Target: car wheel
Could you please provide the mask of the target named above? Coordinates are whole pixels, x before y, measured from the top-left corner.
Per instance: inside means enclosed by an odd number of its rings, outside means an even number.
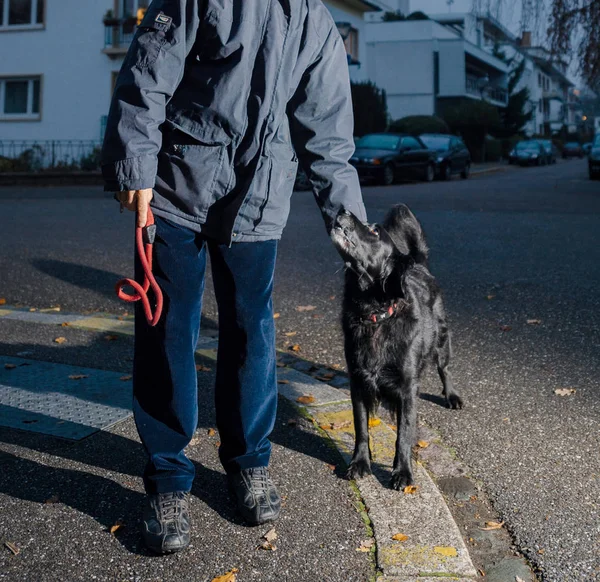
[[[435,176],[435,169],[433,165],[434,164],[428,164],[425,170],[424,179],[424,181],[428,182],[432,182],[434,180]]]
[[[464,179],[468,179],[470,176],[470,171],[471,167],[470,163],[466,163],[465,167],[461,173],[461,177]]]
[[[442,178],[445,182],[446,181],[450,180],[452,177],[452,169],[450,165],[451,164],[447,164],[443,166],[442,171]]]
[[[389,186],[393,184],[395,179],[395,175],[394,168],[392,164],[389,163],[384,166],[382,174],[381,183],[382,185]]]

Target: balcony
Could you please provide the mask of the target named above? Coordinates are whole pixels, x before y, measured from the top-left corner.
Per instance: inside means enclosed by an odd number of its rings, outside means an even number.
[[[508,91],[504,88],[492,85],[491,85],[488,80],[486,85],[485,77],[478,77],[474,75],[467,74],[465,80],[465,88],[468,95],[474,96],[491,102],[492,104],[504,107],[508,104]]]
[[[105,33],[105,39],[104,48],[102,52],[113,59],[122,57],[126,54],[137,28],[137,18],[127,18],[104,19]]]

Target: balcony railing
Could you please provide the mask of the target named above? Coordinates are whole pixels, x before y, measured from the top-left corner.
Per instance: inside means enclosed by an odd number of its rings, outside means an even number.
[[[125,54],[132,40],[137,28],[137,20],[129,18],[127,19],[113,19],[105,21],[105,40],[104,53],[111,55],[118,55]]]
[[[485,99],[497,102],[506,105],[508,102],[508,91],[503,88],[490,85],[481,85],[481,78],[471,75],[466,75],[465,83],[466,93],[472,95]]]
[[[99,170],[100,160],[100,151],[101,143],[93,140],[0,140],[0,174],[4,172],[72,171],[94,171]]]

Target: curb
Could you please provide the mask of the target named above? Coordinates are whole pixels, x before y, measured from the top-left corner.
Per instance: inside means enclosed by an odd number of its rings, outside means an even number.
[[[493,167],[476,170],[471,170],[471,175],[473,176],[477,175],[481,175],[489,173],[495,173],[507,171],[508,168],[504,166],[495,166]]]
[[[373,455],[373,475],[355,482],[364,503],[374,532],[377,568],[381,576],[376,579],[380,582],[433,582],[442,579],[466,582],[478,577],[460,532],[440,491],[421,463],[414,460],[416,490],[412,495],[392,490],[387,487],[395,449],[395,430],[376,417],[370,423],[371,446]],[[330,377],[317,379],[288,365],[290,360],[282,355],[289,353],[280,350],[281,360],[277,369],[279,394],[296,405],[302,414],[313,422],[323,437],[330,439],[348,465],[351,457],[354,443],[351,400],[347,392],[329,385]],[[59,308],[32,310],[2,306],[0,310],[0,319],[4,319],[59,326],[64,325],[93,332],[112,333],[129,336],[133,335],[133,316],[115,316],[110,314],[78,315],[61,313]],[[217,338],[204,335],[200,337],[196,352],[199,356],[215,361],[217,353]],[[402,541],[395,541],[391,537],[399,533],[407,537]],[[310,367],[309,362],[297,359]]]

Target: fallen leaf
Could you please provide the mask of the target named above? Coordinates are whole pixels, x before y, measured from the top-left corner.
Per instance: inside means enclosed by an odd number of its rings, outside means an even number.
[[[111,334],[109,335],[104,336],[104,339],[107,341],[115,341],[119,339],[117,335]]]
[[[416,493],[418,489],[418,485],[407,485],[403,490],[404,494],[414,494]]]
[[[221,446],[221,442],[219,441],[218,440],[215,444],[215,447],[218,448]]]
[[[61,327],[69,327],[71,324],[68,322],[63,322],[62,324],[61,322]]]
[[[333,295],[328,298],[331,300],[335,300],[336,297],[337,296]]]
[[[293,336],[297,335],[297,331],[292,331],[294,332],[287,332],[286,331],[285,336],[289,337],[293,337]]]
[[[203,372],[210,372],[211,370],[211,368],[200,364],[198,365],[196,365],[196,371]]]
[[[486,575],[484,570],[480,569],[478,569],[479,574],[483,577],[487,576]]]
[[[307,394],[309,395],[303,395],[297,398],[296,401],[303,404],[310,404],[314,402],[316,398],[311,394]]]
[[[458,554],[457,549],[454,547],[440,546],[436,546],[433,551],[441,555],[449,557],[456,557]]]
[[[336,422],[320,425],[320,429],[321,428],[325,430],[337,430],[348,427],[352,425],[352,421],[348,420],[345,421],[337,422]]]
[[[312,311],[316,309],[316,306],[308,305],[306,306],[298,306],[296,307],[296,311],[301,312]]]
[[[128,381],[132,379],[132,375],[124,375],[119,378],[120,381]]]
[[[278,367],[283,368],[281,367],[286,367],[286,364],[282,362],[277,362],[276,365]]]
[[[189,443],[189,446],[193,446],[197,445],[200,441],[199,437],[193,436]]]
[[[332,464],[327,464],[327,466],[330,470],[335,471],[336,469],[336,465]]]
[[[289,380],[283,379],[282,380],[278,380],[278,384],[289,384]]]
[[[37,310],[37,308],[29,308],[29,312],[36,312]]]
[[[14,555],[18,555],[20,552],[20,550],[13,542],[5,541],[4,544]]]
[[[417,446],[424,449],[428,447],[430,443],[426,441],[422,440],[418,440],[420,441],[417,441]]]
[[[209,428],[207,431],[207,435],[209,436],[213,436],[217,433],[216,432],[214,428]]]
[[[484,525],[486,526],[484,527],[479,529],[483,531],[489,531],[494,530],[501,529],[504,524],[503,520],[502,522],[486,521]]]
[[[406,535],[401,533],[396,533],[398,534],[394,534],[391,539],[393,540],[402,542],[408,540],[409,538],[410,537]]]
[[[545,552],[545,550],[541,548],[539,549],[538,550],[538,554],[543,555]]]
[[[495,295],[491,294],[489,294],[485,297],[489,300],[491,300],[495,298]]]
[[[53,307],[46,309],[46,311],[50,311],[59,312],[61,311],[61,309],[58,305],[57,307]]]
[[[527,322],[527,324],[532,325],[539,325],[543,322],[539,319],[528,319]]]
[[[58,337],[54,339],[54,342],[60,344],[65,343],[67,341],[65,337]]]
[[[515,582],[524,582],[524,580],[517,575],[515,577]]]
[[[554,390],[554,394],[561,396],[567,396],[572,395],[576,393],[576,389],[572,388],[559,388]]]
[[[320,319],[324,317],[322,314],[315,314],[311,316],[313,319]]]
[[[277,535],[275,527],[273,527],[262,536],[267,542],[272,542],[277,539],[278,535]]]
[[[300,350],[300,346],[297,344],[290,346],[288,349],[295,352],[299,352]]]
[[[375,427],[381,424],[381,420],[377,418],[370,418],[368,421],[368,427],[370,428]]]
[[[124,527],[125,524],[120,520],[117,520],[113,526],[111,526],[110,531],[110,533],[114,535],[120,528]]]
[[[328,382],[332,379],[329,377],[316,375],[314,378],[322,382]]]
[[[365,552],[369,552],[374,545],[375,541],[374,539],[370,538],[371,539],[363,540],[361,543],[360,547],[356,549],[356,551]]]
[[[287,425],[291,427],[295,427],[297,424],[297,420],[295,419],[288,419],[287,424]]]
[[[84,379],[89,377],[89,375],[81,374],[75,374],[73,375],[69,375],[69,379],[74,380],[79,380]]]
[[[280,317],[280,313],[274,313],[273,316],[274,319],[278,319]]]
[[[12,364],[8,363],[4,365],[5,369],[15,369],[17,366],[14,364]]]
[[[210,582],[236,582],[237,578],[237,574],[240,570],[237,568],[233,568],[233,569],[229,571],[223,575],[213,578],[214,579]]]
[[[277,546],[267,541],[262,542],[258,547],[257,545],[257,549],[260,549],[270,551],[276,551],[277,547]]]
[[[5,305],[6,303],[6,299],[4,298],[0,298],[0,305]]]
[[[508,325],[500,325],[500,330],[504,332],[507,332],[512,330],[512,326]]]
[[[59,503],[59,498],[57,494],[53,495],[44,502],[46,504],[54,504]]]

